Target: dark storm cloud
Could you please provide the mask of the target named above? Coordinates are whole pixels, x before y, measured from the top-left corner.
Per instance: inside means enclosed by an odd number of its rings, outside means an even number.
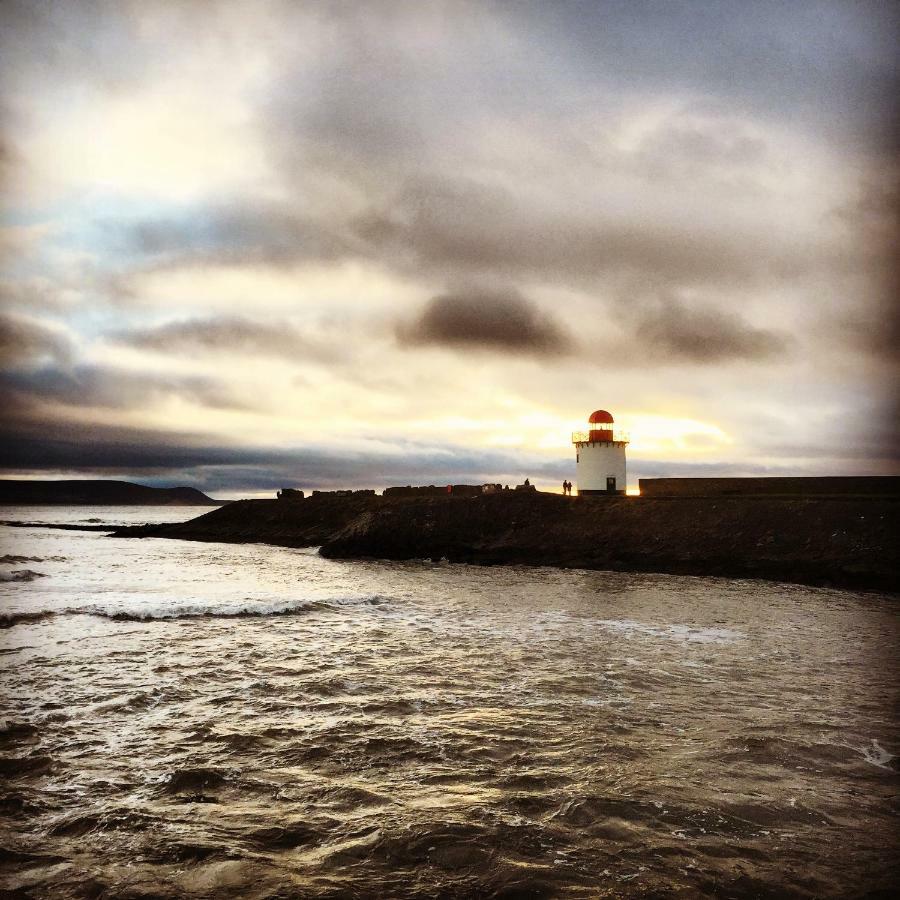
[[[282,267],[305,263],[335,263],[350,259],[371,261],[407,278],[452,281],[464,275],[586,287],[608,279],[639,278],[680,288],[701,285],[731,286],[800,275],[827,263],[825,251],[798,245],[774,235],[722,228],[718,222],[697,221],[687,230],[669,214],[625,221],[598,209],[574,208],[512,193],[507,188],[458,176],[428,175],[403,180],[393,193],[368,204],[364,212],[348,216],[336,210],[317,218],[298,214],[288,206],[242,201],[196,209],[187,219],[101,223],[107,231],[127,235],[127,252],[136,252],[135,271],[210,265],[263,265]],[[602,198],[594,197],[590,204],[602,205]],[[367,193],[364,183],[352,186]]]
[[[183,217],[147,219],[126,229],[133,250],[161,266],[370,260],[406,278],[453,284],[461,277],[572,285],[596,292],[611,279],[649,280],[661,288],[730,287],[801,281],[842,256],[841,248],[788,235],[761,217],[739,225],[718,209],[723,197],[740,196],[749,209],[770,190],[759,184],[759,172],[776,172],[783,162],[765,124],[792,122],[800,112],[817,126],[857,128],[847,111],[884,124],[897,71],[885,35],[896,16],[886,8],[863,4],[852,10],[825,3],[774,5],[680,3],[678,10],[642,3],[423,6],[388,2],[374,8],[361,5],[298,7],[275,4],[259,29],[280,77],[254,111],[290,199],[278,202],[246,197],[214,202]],[[681,99],[627,151],[584,122],[615,115],[615,99],[647,94]],[[682,199],[713,188],[709,212],[697,216],[681,207]],[[608,207],[608,194],[628,178],[629,207]],[[129,7],[130,28],[141,21],[140,6]],[[322,43],[329,49],[310,65],[309,53]],[[534,150],[534,162],[516,154]]]
[[[4,367],[45,362],[49,359],[62,362],[68,361],[72,354],[72,343],[60,330],[49,327],[36,321],[14,316],[0,314],[0,366]]]
[[[801,271],[815,264],[807,250],[780,243],[763,233],[751,236],[698,221],[688,230],[662,218],[631,219],[612,216],[599,208],[584,208],[514,195],[507,189],[459,177],[421,177],[404,185],[381,206],[374,207],[349,225],[367,243],[355,251],[389,262],[400,270],[448,277],[463,270],[478,275],[531,279],[560,284],[588,285],[606,277],[635,276],[675,285],[734,284],[767,278],[770,271]],[[600,198],[592,198],[591,205],[603,203]]]
[[[514,16],[528,21],[527,30],[539,38],[547,53],[564,50],[568,77],[588,85],[602,81],[616,91],[657,92],[660,87],[721,102],[730,108],[763,119],[790,121],[855,150],[864,148],[878,152],[892,144],[896,126],[893,106],[900,82],[896,45],[900,16],[897,5],[874,0],[846,4],[832,0],[800,0],[786,5],[782,0],[719,0],[715,3],[693,0],[672,4],[643,0],[606,0],[602,3],[517,4]]]
[[[835,324],[837,343],[848,343],[862,353],[886,364],[891,368],[900,369],[900,303],[886,304],[874,310],[855,314],[842,314]]]
[[[264,323],[244,317],[226,317],[180,320],[154,327],[135,329],[115,335],[115,339],[131,346],[173,354],[187,353],[198,351],[233,354],[244,354],[283,358],[294,362],[335,359],[339,352],[336,343],[323,344],[312,340],[288,323]]]
[[[616,95],[658,95],[661,90],[710,100],[751,115],[797,121],[833,133],[850,133],[862,122],[888,123],[898,81],[895,41],[900,18],[894,5],[873,0],[853,4],[808,0],[785,5],[781,0],[660,3],[644,0],[606,0],[602,3],[562,2],[409,4],[399,3],[319,5],[305,23],[327,35],[328,52],[311,73],[301,63],[297,71],[311,79],[310,91],[291,91],[289,79],[271,107],[287,129],[302,123],[302,133],[343,154],[353,149],[372,158],[407,161],[419,155],[442,122],[452,143],[460,118],[472,122],[472,112],[495,118],[541,114],[546,124],[559,122],[574,96],[585,102],[597,101],[598,86]]]
[[[387,156],[406,145],[413,154],[430,118],[453,115],[476,99],[494,112],[547,105],[572,87],[584,94],[600,82],[618,93],[656,91],[660,85],[727,100],[732,107],[808,121],[837,130],[851,128],[855,119],[883,116],[897,85],[896,37],[900,17],[895,4],[873,0],[843,3],[832,0],[777,0],[659,3],[648,0],[605,0],[601,3],[563,2],[472,3],[467,1],[424,4],[387,0],[374,4],[268,2],[247,7],[228,1],[174,4],[144,0],[81,0],[69,2],[6,0],[1,6],[5,54],[14,70],[45,71],[48,76],[85,78],[96,84],[118,84],[171,62],[172,50],[196,47],[215,35],[229,54],[241,50],[241,39],[251,32],[275,59],[298,60],[297,73],[307,75],[311,97],[293,87],[300,79],[278,81],[294,115],[341,150],[351,139],[364,142],[368,153],[382,145]],[[311,70],[303,68],[309,39],[327,47]],[[497,64],[487,71],[481,64],[485,58]]]
[[[82,425],[42,418],[32,411],[20,421],[5,426],[3,439],[0,443],[0,468],[12,471],[32,468],[36,470],[72,470],[102,474],[175,470],[208,465],[272,462],[256,454],[248,455],[239,449],[220,446],[201,436],[108,426],[100,424]]]
[[[157,482],[190,484],[207,490],[264,490],[287,486],[314,488],[369,487],[423,483],[483,483],[488,480],[517,483],[526,477],[560,472],[567,475],[571,466],[560,467],[529,455],[480,451],[445,444],[440,449],[411,442],[400,443],[393,451],[344,452],[331,447],[301,446],[283,451],[263,447],[224,445],[211,436],[171,433],[118,427],[75,425],[33,417],[8,426],[0,447],[0,471],[75,471],[99,475],[151,476]]]
[[[132,35],[133,20],[130,16],[127,2],[119,5],[120,15],[111,16],[112,5],[102,0],[81,0],[77,3],[66,3],[55,0],[35,4],[30,0],[4,0],[0,20],[4,24],[2,45],[4,52],[21,66],[47,67],[65,75],[82,77],[86,66],[91,75],[102,77],[101,73],[129,67],[140,59],[141,54],[131,54],[129,59],[123,59],[121,54],[122,42]],[[36,50],[39,58],[29,58]]]
[[[662,356],[689,363],[701,364],[720,363],[733,360],[760,361],[770,360],[784,355],[790,345],[790,337],[774,330],[753,327],[738,314],[713,308],[691,308],[672,298],[643,312],[635,333],[639,348]]]
[[[36,402],[49,402],[75,407],[95,407],[113,409],[134,409],[175,396],[207,407],[222,409],[245,409],[250,407],[232,395],[230,391],[215,379],[192,376],[169,376],[152,373],[137,372],[103,366],[81,364],[69,368],[51,365],[28,371],[11,371],[0,374],[0,394],[6,402],[23,409]]]
[[[672,7],[614,2],[595,5],[567,3],[480,7],[478,16],[452,15],[466,6],[418,7],[396,4],[333,8],[325,16],[329,52],[310,73],[304,64],[294,74],[305,90],[289,90],[290,74],[264,108],[263,121],[283,175],[301,191],[319,178],[369,202],[352,227],[369,245],[363,249],[348,238],[343,244],[407,271],[431,275],[442,272],[538,277],[549,282],[579,282],[622,271],[683,285],[796,276],[828,262],[828,247],[812,250],[757,222],[750,234],[705,213],[687,222],[677,205],[664,216],[640,192],[666,188],[690,197],[697,177],[729,194],[741,191],[753,206],[766,191],[758,182],[759,171],[777,172],[781,153],[744,120],[757,115],[761,126],[790,121],[802,110],[817,127],[853,128],[849,108],[867,121],[888,122],[896,69],[879,23],[897,18],[889,11],[864,5],[853,11],[827,4],[767,5],[687,3]],[[645,94],[680,98],[674,110],[627,152],[606,139],[604,130],[584,128],[594,116],[616,117],[609,98]],[[626,177],[634,177],[632,211],[607,210],[607,192]],[[523,164],[515,155],[525,147],[534,150],[535,161]]]
[[[454,348],[495,350],[509,353],[548,356],[562,355],[574,349],[572,339],[563,328],[515,290],[499,291],[471,290],[465,292],[438,296],[429,301],[414,322],[400,324],[396,330],[401,343],[412,345],[436,345]]]
[[[765,230],[751,235],[698,219],[686,228],[680,210],[663,217],[639,198],[627,217],[606,208],[606,192],[624,177],[638,177],[642,189],[679,186],[686,175],[720,174],[725,179],[769,161],[770,147],[733,115],[664,122],[633,151],[616,149],[601,132],[585,130],[582,117],[609,115],[607,95],[626,95],[645,83],[677,93],[682,83],[699,89],[703,71],[683,61],[682,42],[699,43],[730,78],[716,81],[717,94],[699,90],[700,108],[730,108],[730,92],[747,90],[739,71],[761,67],[764,86],[788,95],[806,70],[788,58],[795,51],[777,15],[770,21],[731,4],[711,10],[699,4],[672,12],[604,3],[599,11],[583,4],[488,6],[384,4],[276,8],[274,20],[296,24],[296,40],[261,30],[279,51],[271,57],[281,76],[256,110],[271,155],[292,199],[279,203],[246,198],[214,203],[181,221],[164,218],[138,223],[131,231],[135,249],[163,265],[260,262],[276,265],[357,257],[372,259],[407,276],[449,281],[463,273],[581,284],[622,272],[683,285],[742,281],[816,265],[807,248],[791,247]],[[737,18],[768,39],[766,54],[723,53],[722,47],[741,43],[728,26]],[[797,69],[792,80],[774,80],[764,73],[776,62]],[[308,54],[319,40],[328,46],[311,67]],[[537,159],[530,164],[517,156],[531,147]],[[816,19],[805,24],[806,34],[820,34]],[[684,21],[697,18],[697,31],[684,32]],[[803,90],[820,90],[820,80],[810,79]],[[627,90],[617,88],[625,62]]]
[[[846,224],[849,233],[856,237],[872,276],[875,298],[866,305],[843,304],[831,327],[829,339],[832,344],[847,343],[854,349],[896,369],[900,363],[900,264],[897,260],[897,248],[900,235],[900,172],[896,172],[891,182],[882,189],[869,185],[848,203],[833,211],[834,217]]]

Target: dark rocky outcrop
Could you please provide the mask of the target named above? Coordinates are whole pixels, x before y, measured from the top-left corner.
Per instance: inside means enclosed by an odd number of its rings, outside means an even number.
[[[900,585],[896,536],[900,522],[900,501],[847,498],[677,498],[583,497],[572,500],[554,495],[513,495],[488,496],[451,503],[425,499],[385,507],[376,514],[355,521],[322,548],[323,555],[334,557],[375,556],[396,559],[427,557],[485,564],[518,564],[762,578],[806,583],[894,590]]]
[[[0,505],[56,505],[75,506],[80,505],[103,506],[117,505],[122,506],[159,506],[163,505],[182,506],[220,505],[220,501],[215,500],[198,490],[190,487],[158,488],[123,481],[105,480],[24,480],[0,479]]]
[[[314,497],[295,503],[262,500],[239,501],[183,524],[119,530],[115,535],[154,536],[206,541],[261,542],[295,547],[321,545],[322,555],[334,558],[438,559],[491,565],[510,564],[747,577],[865,589],[897,590],[900,585],[900,563],[895,545],[900,519],[900,501],[889,498],[832,497],[788,498],[781,497],[653,498],[609,497],[568,498],[541,493],[506,492],[476,497]]]
[[[235,543],[264,543],[292,547],[318,546],[330,540],[358,517],[380,507],[385,502],[382,497],[360,494],[318,494],[301,500],[239,500],[183,523],[126,527],[113,532],[112,537],[161,537],[189,540]]]

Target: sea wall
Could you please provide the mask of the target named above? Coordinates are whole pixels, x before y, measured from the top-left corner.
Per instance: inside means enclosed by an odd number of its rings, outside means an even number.
[[[207,541],[258,542],[297,547],[321,545],[322,555],[333,558],[435,559],[491,565],[511,564],[761,578],[840,587],[897,591],[900,587],[900,569],[895,536],[900,530],[900,501],[891,498],[855,497],[691,497],[673,498],[621,497],[566,497],[542,493],[505,492],[474,497],[319,497],[291,503],[269,500],[239,501],[183,524],[119,530],[118,536],[151,536]]]
[[[853,496],[900,497],[900,476],[808,476],[800,477],[697,478],[667,478],[639,479],[641,497],[729,496],[734,495],[752,496],[771,495],[799,497],[828,495]]]
[[[900,523],[900,503],[888,500],[845,498],[696,498],[662,499],[620,497],[574,498],[537,494],[474,498],[456,503],[419,499],[400,505],[386,505],[376,513],[354,521],[321,548],[324,556],[339,558],[369,556],[395,559],[426,558],[485,564],[518,564],[762,578],[814,584],[893,590],[900,586],[900,568],[895,539]]]

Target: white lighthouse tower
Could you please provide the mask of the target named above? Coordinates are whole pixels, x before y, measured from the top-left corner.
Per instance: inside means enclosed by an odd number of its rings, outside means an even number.
[[[578,495],[609,495],[624,494],[626,487],[626,447],[628,440],[624,434],[613,431],[613,416],[605,410],[596,410],[588,418],[589,428],[587,432],[573,433],[572,440],[576,450]]]

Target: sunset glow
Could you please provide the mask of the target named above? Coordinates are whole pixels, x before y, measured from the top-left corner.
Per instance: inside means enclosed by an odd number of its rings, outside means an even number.
[[[874,474],[896,471],[892,187],[897,177],[885,137],[891,109],[890,30],[866,4],[844,10],[839,28],[786,6],[776,16],[738,7],[708,10],[689,27],[661,11],[640,27],[627,13],[562,4],[318,4],[262,2],[9,4],[4,11],[3,79],[5,207],[1,230],[6,474],[85,474],[193,484],[224,496],[269,493],[280,485],[379,487],[394,483],[532,480],[553,490],[575,472],[571,433],[600,405],[630,434],[629,481],[661,475]]]

